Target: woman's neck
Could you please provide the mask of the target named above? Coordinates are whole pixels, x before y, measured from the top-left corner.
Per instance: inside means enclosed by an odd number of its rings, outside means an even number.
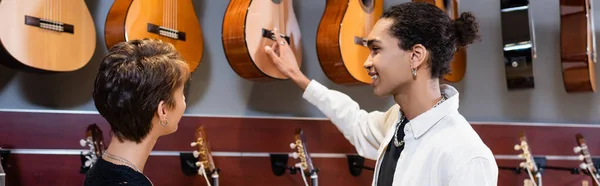
[[[139,144],[134,143],[136,142],[128,141],[121,142],[113,135],[109,146],[107,152],[115,156],[119,159],[124,159],[128,161],[134,165],[140,172],[143,172],[145,164],[157,140],[156,138],[147,137]],[[114,159],[109,156],[105,156],[103,159],[110,162],[117,164],[129,166],[128,164]]]
[[[436,103],[442,99],[438,79],[431,79],[429,80],[424,80],[424,82],[418,82],[412,83],[409,87],[405,87],[404,90],[394,95],[395,102],[399,104],[400,108],[404,115],[408,120],[411,120],[432,108]]]

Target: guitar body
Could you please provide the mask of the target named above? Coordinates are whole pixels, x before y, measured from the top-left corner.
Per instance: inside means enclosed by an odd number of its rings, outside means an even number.
[[[561,35],[561,62],[563,70],[563,80],[565,88],[567,92],[595,92],[596,88],[595,84],[595,41],[591,5],[591,0],[560,0],[561,23],[560,27]]]
[[[507,87],[510,90],[525,89],[535,88],[533,72],[533,61],[536,57],[535,39],[533,21],[528,0],[501,0],[501,19],[504,62],[505,68]]]
[[[105,31],[105,38],[106,46],[109,48],[120,42],[137,39],[150,38],[162,40],[172,44],[179,51],[190,67],[190,71],[194,71],[200,63],[202,58],[204,49],[202,29],[195,12],[192,0],[115,0],[107,16]]]
[[[452,82],[458,82],[463,79],[466,71],[466,60],[467,56],[465,48],[459,48],[455,53],[450,65],[451,72],[443,77],[445,81]],[[457,19],[459,17],[458,10],[458,0],[413,0],[413,2],[424,2],[436,5],[440,9],[448,13],[450,18],[453,20]]]
[[[372,80],[364,68],[364,63],[368,59],[370,52],[368,48],[364,46],[361,39],[366,39],[370,31],[382,14],[384,0],[327,0],[325,10],[318,28],[316,42],[317,54],[322,69],[329,79],[338,84],[370,84]]]
[[[94,22],[85,2],[82,0],[68,0],[56,1],[34,0],[2,0],[0,3],[0,23],[1,21],[4,29],[0,29],[0,39],[2,46],[9,56],[15,59],[15,61],[6,60],[2,60],[8,67],[22,68],[29,70],[44,72],[66,72],[78,70],[84,66],[89,62],[95,51],[96,43],[96,32]]]
[[[222,28],[222,41],[225,54],[231,67],[237,74],[243,78],[254,81],[265,81],[275,79],[282,80],[289,79],[278,70],[264,50],[264,46],[271,46],[274,42],[273,29],[279,25],[278,30],[280,34],[284,35],[294,53],[299,67],[302,62],[302,50],[301,35],[298,23],[293,8],[293,4],[292,0],[266,0],[262,1],[242,0],[231,0],[225,13]]]

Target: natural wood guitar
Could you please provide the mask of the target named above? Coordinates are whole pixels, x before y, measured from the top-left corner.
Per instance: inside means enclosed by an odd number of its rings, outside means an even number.
[[[78,70],[86,65],[90,60],[94,53],[96,45],[96,32],[94,22],[85,2],[82,0],[0,0],[0,21],[3,27],[0,31],[0,42],[8,57],[12,57],[15,60],[10,60],[4,59],[0,61],[7,66],[19,69],[30,70],[38,72],[66,72]]]
[[[109,48],[120,42],[136,39],[150,38],[159,39],[171,43],[179,51],[190,67],[190,71],[194,71],[201,62],[203,54],[204,46],[203,42],[202,29],[195,12],[193,4],[191,0],[115,0],[110,9],[107,16],[104,33],[106,46]]]
[[[466,72],[466,67],[467,59],[466,48],[458,48],[453,57],[452,61],[450,62],[450,66],[451,72],[443,77],[445,81],[452,82],[458,82],[463,79]],[[459,16],[458,9],[459,3],[458,5],[458,0],[413,0],[413,2],[425,2],[436,5],[439,8],[448,13],[450,18],[453,20],[457,19]]]
[[[372,28],[380,17],[383,11],[384,0],[327,0],[325,10],[318,28],[316,42],[317,54],[322,69],[328,78],[334,82],[340,84],[369,84],[373,81],[365,69],[364,64],[370,54],[365,42],[368,35]]]
[[[595,47],[595,35],[593,25],[593,12],[591,9],[591,0],[560,0],[560,18],[561,22],[560,26],[561,38],[561,60],[563,75],[563,80],[565,88],[567,92],[595,92],[596,88],[595,71],[596,56]]]
[[[225,54],[232,69],[241,77],[249,80],[258,81],[263,81],[277,79],[282,80],[289,79],[278,70],[264,50],[264,46],[271,46],[274,41],[274,28],[278,28],[278,31],[287,41],[295,55],[299,67],[302,62],[302,52],[301,35],[298,23],[293,8],[292,0],[263,0],[259,1],[245,0],[231,0],[228,6],[224,16],[222,28],[222,40]]]

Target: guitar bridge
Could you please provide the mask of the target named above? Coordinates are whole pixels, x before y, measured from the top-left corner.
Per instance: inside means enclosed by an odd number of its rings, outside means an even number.
[[[270,39],[274,41],[276,40],[273,31],[269,30],[263,28],[262,31],[262,37]],[[283,34],[280,34],[280,37],[284,38],[289,45],[290,42],[290,37]]]
[[[43,19],[31,16],[26,15],[25,18],[25,25],[27,25],[37,27],[44,29],[53,31],[58,32],[70,33],[73,34],[74,32],[74,26],[72,25],[56,21],[49,20],[47,19]]]
[[[173,29],[168,28],[161,26],[156,25],[149,23],[148,23],[147,27],[147,31],[151,33],[157,34],[161,36],[167,37],[172,39],[184,41],[186,40],[186,34],[183,32]]]

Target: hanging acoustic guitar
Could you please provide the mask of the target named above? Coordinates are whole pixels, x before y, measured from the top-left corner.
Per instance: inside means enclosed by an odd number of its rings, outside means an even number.
[[[525,159],[525,162],[521,162],[519,166],[524,169],[525,169],[528,174],[530,180],[525,182],[529,182],[534,186],[542,186],[542,175],[534,159],[527,141],[526,137],[524,133],[521,133],[519,139],[520,143],[515,145],[514,148],[516,150],[521,150],[523,153],[519,155],[520,157]]]
[[[579,159],[583,162],[579,165],[581,169],[585,170],[586,174],[587,174],[591,177],[593,186],[600,186],[600,173],[592,160],[592,156],[590,155],[588,147],[584,138],[583,135],[578,133],[577,135],[576,133],[576,139],[577,145],[574,149],[574,152],[580,154]]]
[[[0,62],[5,65],[12,68],[33,72],[68,72],[77,70],[85,66],[90,60],[95,52],[96,44],[96,32],[94,23],[91,15],[84,0],[0,0],[0,22],[3,28],[0,31],[0,41],[4,51],[4,57],[13,58],[14,60],[1,59]]]
[[[366,39],[371,30],[383,12],[384,0],[327,0],[325,9],[318,28],[316,39],[317,54],[322,69],[328,78],[334,82],[340,84],[369,84],[373,81],[365,69],[364,64],[370,55],[370,51],[366,46]]]
[[[259,1],[245,0],[231,0],[225,12],[222,27],[222,39],[224,51],[231,68],[241,77],[253,81],[264,81],[276,79],[279,80],[289,79],[278,70],[264,50],[264,46],[271,46],[274,42],[275,37],[274,32],[274,28],[278,28],[281,37],[285,39],[290,46],[295,55],[299,67],[302,62],[302,52],[301,35],[298,23],[293,8],[292,0],[263,0]]]
[[[502,43],[507,87],[509,90],[526,89],[530,89],[535,87],[534,83],[533,68],[533,61],[536,57],[535,34],[531,9],[529,6],[529,0],[501,0],[501,16],[502,38]]]
[[[595,37],[593,19],[593,12],[591,8],[591,0],[560,0],[560,28],[561,36],[560,40],[561,48],[561,61],[564,87],[567,92],[595,92],[596,88],[595,71],[596,56],[595,45]]]
[[[451,69],[450,73],[444,76],[444,80],[451,82],[458,82],[463,79],[466,72],[467,63],[467,59],[466,48],[458,48],[454,55],[452,60],[450,63],[450,69]],[[424,2],[436,5],[436,6],[444,11],[449,14],[449,16],[453,21],[459,17],[458,10],[458,0],[413,0],[413,2]]]
[[[209,186],[219,186],[219,173],[218,175],[219,169],[215,165],[210,147],[205,130],[203,126],[199,126],[196,130],[195,137],[196,135],[196,141],[191,143],[191,146],[197,148],[197,150],[193,151],[194,158],[198,158],[198,160],[195,164],[198,168],[198,174],[203,176]],[[207,176],[211,176],[210,182]]]
[[[193,4],[191,0],[115,0],[112,5],[107,15],[104,34],[106,47],[109,48],[120,42],[137,39],[149,38],[158,39],[173,44],[175,48],[179,51],[193,72],[201,62],[203,54],[204,47],[202,35],[202,29],[195,12]]]
[[[86,137],[80,140],[80,144],[83,148],[87,146],[90,149],[86,151],[82,151],[81,156],[82,154],[82,160],[81,173],[84,173],[91,168],[104,153],[106,151],[106,147],[104,145],[103,131],[95,124],[90,124],[87,128],[85,133]]]

